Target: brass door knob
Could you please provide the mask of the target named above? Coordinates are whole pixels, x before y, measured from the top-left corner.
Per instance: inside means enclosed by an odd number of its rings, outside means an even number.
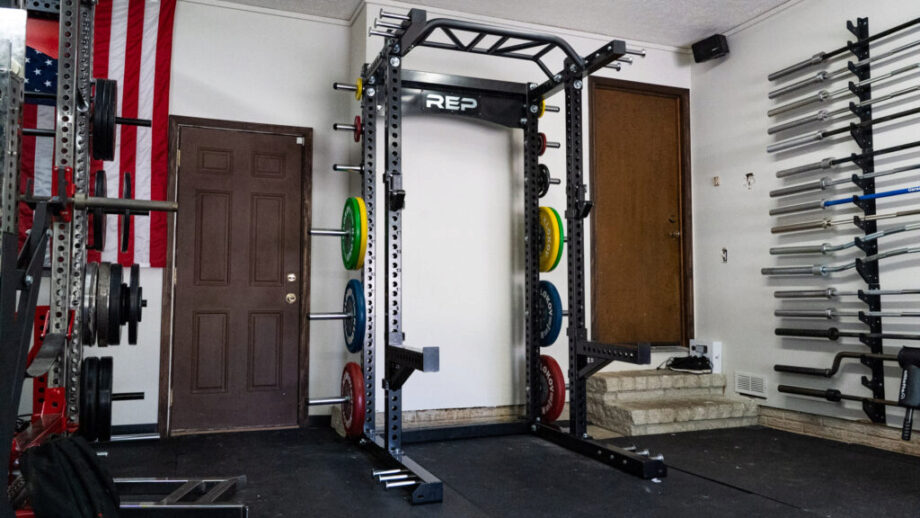
[[[297,297],[296,294],[292,293],[287,293],[285,297],[285,302],[289,304],[293,304],[297,301]]]
[[[679,238],[681,234],[680,231],[672,231],[674,232],[670,232],[669,235],[672,238],[677,239]]]

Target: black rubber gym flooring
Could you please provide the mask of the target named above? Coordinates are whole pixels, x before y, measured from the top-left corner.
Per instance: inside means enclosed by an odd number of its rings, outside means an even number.
[[[216,476],[246,474],[249,483],[239,496],[249,504],[252,517],[356,517],[360,516],[401,517],[524,517],[547,516],[751,517],[758,516],[799,517],[920,516],[920,459],[758,427],[609,440],[615,445],[635,444],[664,454],[670,474],[659,483],[642,481],[533,436],[515,436],[408,445],[407,453],[445,482],[444,503],[411,507],[399,490],[384,491],[371,477],[372,464],[363,450],[337,437],[331,429],[272,431],[182,437],[165,441],[113,443],[100,448],[109,451],[108,463],[115,476]]]

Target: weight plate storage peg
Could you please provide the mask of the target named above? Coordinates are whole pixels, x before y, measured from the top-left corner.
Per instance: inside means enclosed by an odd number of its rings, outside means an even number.
[[[538,285],[538,295],[535,309],[538,322],[538,333],[540,345],[544,347],[552,345],[557,340],[561,330],[563,314],[562,313],[562,302],[558,291],[552,283],[543,279]]]
[[[96,427],[97,419],[97,387],[98,379],[99,359],[95,357],[88,357],[83,360],[81,368],[79,415],[79,433],[89,442],[95,441],[98,436]]]
[[[363,287],[360,281],[353,279],[347,283],[344,295],[343,306],[343,313],[351,316],[344,319],[343,324],[345,343],[347,350],[352,353],[356,353],[361,351],[364,345],[366,325],[366,308]]]
[[[347,437],[359,437],[363,432],[363,426],[366,410],[365,403],[364,386],[361,368],[356,362],[348,362],[343,371],[341,382],[341,396],[348,399],[341,404],[342,423]]]
[[[539,231],[542,237],[538,239],[538,243],[543,243],[540,248],[539,263],[539,270],[542,272],[550,272],[558,263],[557,258],[559,257],[563,244],[562,230],[558,218],[553,209],[541,206],[539,209]]]
[[[96,415],[95,430],[99,441],[109,441],[111,437],[111,413],[113,397],[112,391],[113,381],[113,362],[112,357],[102,357],[98,359],[98,365],[96,389]]]
[[[562,413],[565,403],[565,383],[562,371],[555,359],[547,355],[540,355],[540,390],[539,394],[541,398],[541,420],[546,423],[550,423],[556,421]]]
[[[345,268],[351,270],[360,269],[363,265],[367,244],[368,225],[366,211],[366,206],[363,199],[359,197],[351,197],[346,200],[342,216],[342,231],[346,232],[341,237],[342,258]]]

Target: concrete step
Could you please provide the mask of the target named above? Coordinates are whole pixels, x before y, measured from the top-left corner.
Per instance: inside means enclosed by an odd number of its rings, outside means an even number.
[[[587,380],[587,394],[599,397],[603,396],[606,401],[625,400],[643,400],[682,397],[702,397],[722,395],[726,384],[725,376],[721,374],[699,374],[683,373],[666,370],[639,370],[629,371],[598,373]]]
[[[592,423],[620,434],[629,436],[692,431],[732,427],[751,426],[757,424],[758,405],[752,400],[731,399],[721,396],[700,396],[606,401],[604,397],[588,394],[588,417]]]

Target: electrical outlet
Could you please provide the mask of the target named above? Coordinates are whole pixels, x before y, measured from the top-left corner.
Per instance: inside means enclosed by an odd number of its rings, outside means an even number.
[[[712,373],[722,373],[722,343],[719,341],[710,342],[691,339],[689,346],[691,356],[704,356],[708,358],[712,366]]]

